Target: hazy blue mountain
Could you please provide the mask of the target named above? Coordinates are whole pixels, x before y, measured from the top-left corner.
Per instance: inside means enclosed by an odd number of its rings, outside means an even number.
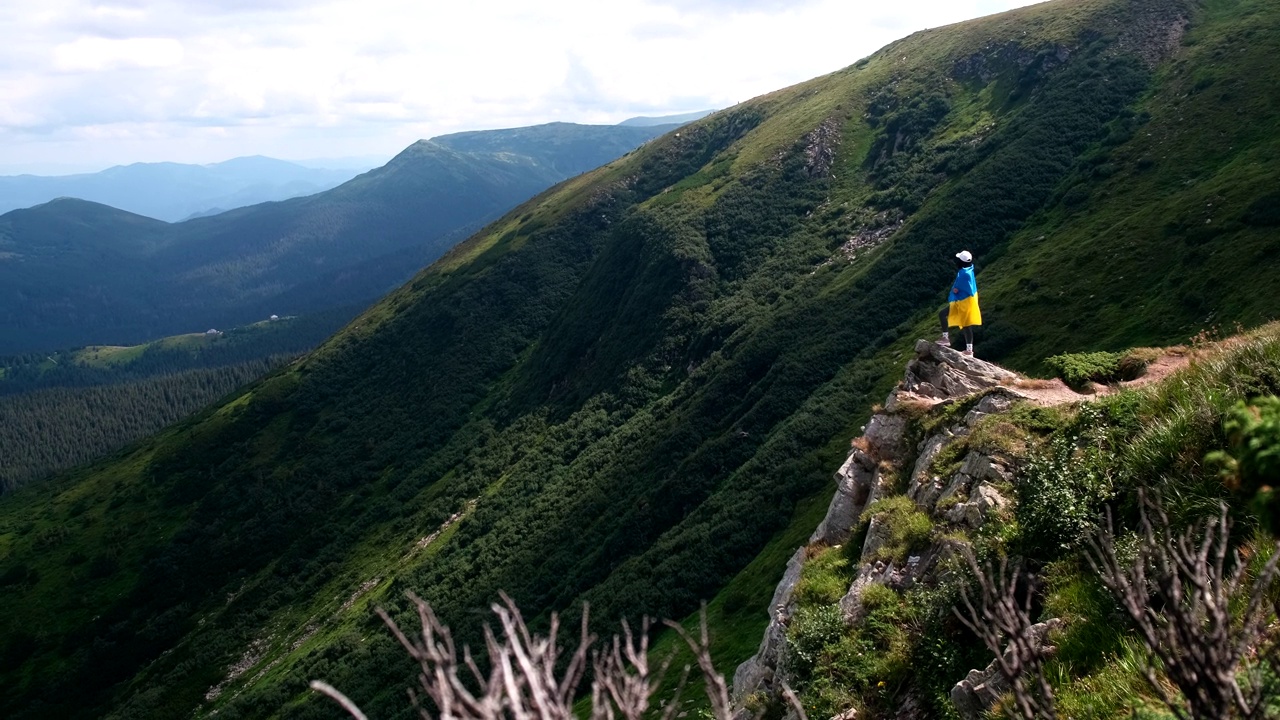
[[[114,167],[95,173],[55,176],[20,175],[0,177],[0,212],[33,206],[60,197],[72,197],[101,203],[131,212],[167,221],[177,221],[213,208],[227,209],[316,193],[333,187],[349,179],[362,169],[308,167],[300,164],[254,155],[207,165],[171,163],[139,163]]]
[[[601,156],[619,157],[647,140],[679,127],[680,122],[670,121],[642,127],[621,126],[590,126],[567,123],[554,123],[522,128],[457,133],[433,138],[432,142],[459,152],[508,153],[531,158],[556,173],[568,176],[579,174],[599,166]]]
[[[330,308],[370,302],[397,286],[460,240],[542,189],[614,159],[673,126],[638,128],[555,123],[536,127],[457,134],[416,142],[387,163],[325,192],[245,207],[170,224],[90,201],[65,197],[0,216],[0,354],[59,349],[94,344],[133,344],[163,336],[251,322],[273,314],[311,314]],[[269,174],[280,164],[268,158],[241,158],[218,166],[223,175],[247,179],[259,171]],[[103,173],[128,174],[132,166]],[[173,165],[174,173],[186,172],[190,166]]]
[[[712,114],[716,110],[710,109],[680,114],[653,117],[647,116],[638,116],[622,121],[619,125],[625,127],[647,127],[671,124],[683,124],[695,121]]]

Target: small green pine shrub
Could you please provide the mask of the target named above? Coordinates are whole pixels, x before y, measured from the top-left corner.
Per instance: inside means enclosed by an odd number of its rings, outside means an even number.
[[[870,505],[862,514],[861,519],[864,523],[877,519],[887,527],[888,537],[870,560],[878,560],[903,562],[911,551],[923,548],[929,541],[933,528],[932,519],[904,494],[878,500]]]
[[[787,639],[787,656],[785,660],[786,669],[801,679],[809,677],[817,663],[821,660],[827,647],[839,641],[844,632],[845,628],[842,612],[838,605],[823,605],[810,607],[800,607],[792,617],[788,628]]]
[[[1148,362],[1144,354],[1134,353],[1093,352],[1089,353],[1062,354],[1046,358],[1045,363],[1069,386],[1078,390],[1085,389],[1090,382],[1109,383],[1136,379],[1145,373]]]
[[[1072,425],[1053,435],[1044,448],[1030,453],[1023,467],[1017,488],[1018,496],[1016,516],[1023,553],[1031,556],[1052,559],[1079,549],[1084,538],[1095,529],[1104,506],[1116,493],[1115,456],[1107,446],[1102,425],[1104,410],[1087,404]]]
[[[1256,511],[1273,532],[1280,528],[1280,451],[1280,398],[1273,396],[1263,396],[1250,403],[1239,401],[1226,412],[1223,422],[1229,449],[1211,452],[1206,459],[1220,467],[1220,475],[1229,487],[1252,497]]]

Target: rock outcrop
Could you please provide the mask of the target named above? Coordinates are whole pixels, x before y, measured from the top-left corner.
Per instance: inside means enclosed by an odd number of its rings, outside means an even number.
[[[811,547],[829,547],[851,542],[869,507],[882,498],[904,494],[938,526],[974,530],[990,519],[1009,514],[1016,475],[1015,461],[999,452],[959,446],[986,416],[1005,413],[1024,396],[1010,387],[1017,374],[923,339],[915,344],[915,354],[899,384],[865,426],[836,475],[836,490],[825,517],[808,541]],[[852,581],[839,605],[846,624],[856,625],[864,618],[863,593],[876,583],[901,593],[919,583],[935,583],[939,562],[952,549],[951,541],[936,541],[900,560],[885,560],[883,551],[892,531],[878,514],[869,519]],[[800,548],[787,564],[786,573],[774,593],[769,624],[756,655],[738,667],[733,679],[733,697],[739,706],[752,694],[761,693],[777,698],[786,679],[787,627],[796,610],[793,592],[804,570],[805,548]],[[994,661],[985,670],[973,670],[951,690],[951,699],[962,717],[979,717],[1007,689]],[[924,717],[919,698],[908,696],[897,717]],[[1054,620],[1034,627],[1039,643],[1061,622]]]
[[[963,720],[979,720],[985,713],[1003,695],[1010,690],[1010,686],[998,668],[996,659],[992,661],[984,670],[971,670],[966,677],[955,685],[950,692],[950,699],[957,712]],[[1030,626],[1029,631],[1032,642],[1038,646],[1044,655],[1051,655],[1054,649],[1048,643],[1048,633],[1061,626],[1063,621],[1057,619]]]
[[[902,380],[866,425],[835,477],[836,490],[824,519],[809,539],[809,546],[833,546],[851,542],[867,508],[881,498],[904,494],[936,524],[977,528],[992,517],[1009,512],[1008,494],[1016,475],[1011,459],[972,450],[947,469],[936,468],[938,459],[954,443],[967,437],[982,418],[1007,411],[1021,396],[1008,386],[1017,376],[1010,371],[926,340],[919,340]],[[861,594],[874,583],[899,591],[936,580],[938,562],[950,548],[939,541],[898,561],[882,559],[880,551],[888,538],[888,530],[876,516],[868,524],[852,584],[839,604],[846,623],[857,624],[864,615]],[[770,621],[757,654],[739,666],[734,676],[733,697],[739,706],[751,695],[761,693],[777,698],[783,684],[788,624],[795,610],[793,592],[804,568],[805,547],[793,554],[770,605]],[[985,671],[974,671],[952,691],[957,707],[986,709],[1003,679],[991,675],[994,665]],[[941,418],[922,439],[908,438],[914,422],[928,414]],[[904,708],[916,706],[915,698],[907,698]],[[954,412],[948,407],[962,403]]]

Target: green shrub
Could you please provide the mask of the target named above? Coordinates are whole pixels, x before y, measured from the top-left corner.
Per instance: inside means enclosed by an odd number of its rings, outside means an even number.
[[[1081,390],[1087,388],[1089,382],[1108,383],[1133,380],[1145,374],[1148,363],[1152,359],[1150,350],[1143,348],[1120,353],[1101,352],[1062,354],[1047,358],[1045,362],[1064,382],[1074,389]]]
[[[1017,523],[1020,530],[1020,543],[1025,554],[1050,559],[1079,548],[1085,536],[1094,530],[1103,507],[1116,494],[1115,456],[1108,448],[1099,426],[1104,410],[1087,404],[1073,425],[1053,435],[1045,447],[1030,454],[1022,470],[1018,486]]]
[[[792,617],[787,632],[787,668],[799,678],[807,678],[824,654],[828,646],[839,641],[844,632],[845,628],[841,609],[836,605],[824,605],[813,607],[800,607]]]
[[[862,601],[866,613],[858,626],[840,637],[839,641],[828,647],[820,665],[814,670],[812,679],[800,695],[811,717],[830,717],[851,707],[867,710],[889,711],[897,694],[910,679],[912,672],[911,661],[918,637],[915,631],[915,613],[899,594],[884,586],[873,584],[863,590]]]
[[[1228,449],[1210,453],[1206,460],[1221,467],[1220,475],[1231,489],[1242,491],[1253,497],[1256,510],[1273,532],[1280,527],[1280,494],[1276,489],[1280,484],[1280,398],[1273,396],[1263,396],[1249,403],[1239,401],[1227,411],[1223,424],[1228,442]]]

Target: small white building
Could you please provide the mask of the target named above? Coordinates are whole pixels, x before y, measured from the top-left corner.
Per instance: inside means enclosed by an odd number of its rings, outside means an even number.
[[[279,316],[274,314],[270,316],[269,320],[273,322],[279,320]]]

